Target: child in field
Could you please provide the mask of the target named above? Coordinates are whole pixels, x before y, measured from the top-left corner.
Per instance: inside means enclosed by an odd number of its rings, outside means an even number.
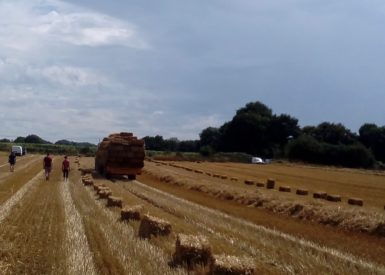
[[[9,156],[8,161],[10,165],[10,172],[13,172],[14,171],[14,167],[16,162],[16,156],[14,152],[11,152]]]
[[[51,158],[49,153],[48,152],[46,156],[43,160],[43,167],[45,171],[45,174],[46,180],[49,180],[50,172],[51,174],[52,164],[52,158]]]
[[[64,181],[67,181],[68,180],[68,176],[70,169],[70,163],[67,158],[67,156],[65,156],[63,161],[62,164],[62,169]]]

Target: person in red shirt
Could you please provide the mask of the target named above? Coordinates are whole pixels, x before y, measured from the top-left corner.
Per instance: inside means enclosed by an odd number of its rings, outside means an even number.
[[[68,176],[70,169],[70,163],[67,158],[69,157],[65,156],[63,161],[62,164],[62,169],[64,181],[67,181],[68,180]]]
[[[49,153],[48,152],[46,156],[43,160],[43,167],[45,171],[45,174],[46,180],[49,180],[49,178],[52,168],[52,158],[51,158]]]

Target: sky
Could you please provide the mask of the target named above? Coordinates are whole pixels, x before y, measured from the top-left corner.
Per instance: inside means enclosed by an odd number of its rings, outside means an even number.
[[[63,139],[96,143],[112,132],[132,132],[139,137],[160,135],[166,138],[176,137],[180,140],[199,139],[200,132],[207,127],[219,127],[235,115],[236,110],[251,102],[260,101],[272,109],[274,114],[288,114],[298,119],[300,126],[315,125],[325,121],[341,123],[356,133],[363,123],[374,123],[380,126],[385,125],[385,2],[380,0],[274,0],[196,0],[192,1],[174,0],[113,0],[0,0],[0,138],[13,138],[35,134],[51,142]]]

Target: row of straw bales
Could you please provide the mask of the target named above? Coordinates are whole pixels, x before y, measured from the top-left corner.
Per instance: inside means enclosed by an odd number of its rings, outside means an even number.
[[[317,193],[321,195],[323,199],[314,199],[314,201],[299,201],[289,198],[285,201],[267,193],[256,192],[250,193],[241,193],[236,188],[230,191],[220,190],[216,187],[186,179],[165,175],[160,171],[146,168],[143,172],[157,178],[163,182],[162,178],[167,178],[167,183],[198,191],[210,196],[225,200],[232,200],[240,204],[246,205],[250,207],[260,207],[273,212],[290,216],[300,219],[311,221],[316,223],[327,224],[341,228],[349,231],[360,232],[364,232],[375,235],[385,237],[385,216],[377,211],[373,211],[369,209],[361,209],[354,207],[348,208],[342,207],[338,207],[334,204],[325,204],[320,202],[326,201],[328,193],[324,196],[325,192],[314,192],[313,196],[317,197]],[[269,185],[275,187],[276,183],[274,179],[269,179],[264,183],[258,181],[254,181],[257,187],[266,187],[269,180]],[[311,194],[308,190],[299,188],[294,193],[299,196],[307,196]],[[363,205],[360,199],[350,198],[347,203],[354,205]],[[334,195],[329,195],[329,200],[335,199]]]
[[[313,198],[316,199],[323,199],[327,201],[334,202],[341,202],[342,200],[341,196],[336,194],[327,194],[326,192],[320,191],[315,191],[317,192],[313,192]],[[266,187],[266,189],[275,189],[276,181],[270,178],[266,180],[266,183],[261,182],[248,179],[249,180],[244,180],[245,185],[255,185],[258,187],[262,187],[262,188]],[[359,198],[348,198],[347,203],[351,205],[359,206],[363,206],[363,200]],[[309,195],[309,191],[306,189],[305,189],[300,188],[296,189],[295,194],[301,196],[305,196]],[[278,187],[278,191],[281,192],[285,192],[290,193],[293,189],[289,186],[282,185]]]
[[[313,193],[313,198],[318,199],[324,199],[331,202],[341,202],[342,200],[341,196],[336,194],[327,194],[321,191],[317,191]],[[261,182],[248,179],[245,179],[244,182],[247,185],[255,185],[258,187],[265,187],[268,189],[275,189],[275,179],[267,179],[266,184]],[[191,168],[186,167],[172,163],[167,163],[153,160],[153,162],[157,163],[161,165],[167,165],[178,168],[184,169],[188,171],[192,171],[196,173],[203,174],[204,172],[200,170],[195,170]],[[359,198],[348,198],[347,203],[351,205],[358,206],[363,206],[364,204],[363,200]],[[206,175],[211,176],[215,178],[228,179],[229,177],[225,175],[216,174],[209,172],[205,172]],[[297,189],[296,194],[301,196],[305,196],[309,194],[309,191],[305,189]],[[277,191],[284,192],[291,192],[291,186],[280,186]],[[238,178],[234,177],[230,177],[231,181],[238,181]],[[384,208],[385,211],[385,205]]]
[[[173,255],[173,265],[187,266],[189,270],[193,269],[197,266],[201,267],[202,265],[208,268],[208,273],[217,275],[222,274],[255,274],[256,270],[254,260],[248,257],[239,257],[228,255],[213,255],[212,248],[207,238],[202,235],[195,235],[177,234],[175,245],[175,251]],[[102,184],[95,184],[90,174],[82,175],[82,181],[85,186],[92,186],[100,198],[107,198],[107,206],[112,206],[121,208],[121,220],[126,221],[135,220],[140,222],[138,233],[139,238],[149,239],[153,237],[164,236],[169,236],[172,231],[172,225],[166,220],[153,216],[148,213],[144,214],[144,206],[140,204],[138,205],[127,205],[123,206],[123,202],[121,198],[112,196],[112,191],[106,186]]]

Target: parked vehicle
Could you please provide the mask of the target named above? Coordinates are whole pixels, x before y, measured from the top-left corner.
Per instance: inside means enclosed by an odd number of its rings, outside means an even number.
[[[127,175],[129,179],[135,179],[137,174],[140,174],[144,164],[145,151],[144,150],[144,141],[136,137],[131,133],[123,133],[112,134],[105,138],[103,140],[98,146],[95,159],[95,169],[101,174],[108,178],[108,177],[116,175]]]
[[[23,155],[23,150],[22,146],[14,145],[13,144],[11,151],[14,153],[16,154],[14,155],[21,156]]]
[[[256,164],[265,164],[265,163],[262,158],[258,157],[252,157],[251,162],[251,163]]]

